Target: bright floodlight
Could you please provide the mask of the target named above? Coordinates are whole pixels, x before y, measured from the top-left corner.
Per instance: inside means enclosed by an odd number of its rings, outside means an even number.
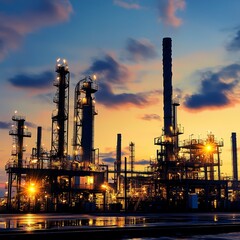
[[[27,190],[29,194],[30,195],[31,195],[35,194],[37,190],[35,185],[36,184],[32,183],[28,186]]]
[[[213,149],[212,145],[208,144],[205,146],[205,150],[208,152],[211,152]]]

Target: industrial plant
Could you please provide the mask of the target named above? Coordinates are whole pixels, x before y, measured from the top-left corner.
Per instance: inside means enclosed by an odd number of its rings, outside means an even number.
[[[24,139],[32,136],[25,125],[26,118],[15,114],[12,118],[13,126],[9,133],[13,139],[13,146],[11,157],[5,167],[8,178],[6,185],[6,195],[4,199],[6,211],[10,213],[15,212],[135,212],[146,211],[150,212],[173,211],[206,211],[213,210],[224,211],[240,209],[239,192],[240,183],[238,179],[237,152],[236,133],[232,133],[232,147],[233,179],[225,179],[221,174],[222,161],[220,155],[224,144],[222,139],[218,140],[215,135],[211,132],[204,138],[180,140],[180,136],[184,133],[183,127],[177,122],[177,109],[180,105],[178,100],[172,97],[172,38],[164,38],[162,43],[163,57],[163,127],[160,136],[156,136],[153,142],[156,147],[156,154],[145,171],[138,171],[135,167],[135,142],[129,142],[129,157],[122,159],[121,132],[116,137],[116,156],[114,168],[99,162],[99,148],[94,146],[94,124],[97,113],[95,109],[95,94],[99,89],[95,76],[88,76],[78,82],[75,87],[74,94],[73,124],[69,122],[69,99],[70,73],[66,60],[58,59],[56,65],[56,80],[52,83],[56,88],[56,93],[53,99],[56,108],[52,111],[51,144],[51,151],[45,151],[42,145],[42,128],[38,126],[36,145],[32,150],[30,159],[24,160]],[[72,143],[68,144],[70,123],[73,129]],[[71,144],[72,154],[67,151]],[[110,182],[110,175],[113,176]]]

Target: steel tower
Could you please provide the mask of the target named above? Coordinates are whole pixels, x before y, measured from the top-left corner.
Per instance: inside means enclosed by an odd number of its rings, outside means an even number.
[[[92,95],[98,91],[98,87],[95,76],[94,76],[93,80],[90,76],[88,76],[78,82],[75,88],[74,107],[74,115],[73,138],[73,156],[75,161],[79,162],[84,169],[89,168],[90,164],[95,162],[94,136],[94,116],[98,114],[95,110],[95,100]]]
[[[25,149],[23,145],[23,139],[26,137],[31,137],[31,134],[32,133],[28,132],[27,128],[24,123],[25,121],[25,117],[21,116],[13,115],[12,119],[15,123],[15,125],[13,125],[13,129],[9,131],[9,135],[13,136],[13,146],[12,155],[13,167],[20,169],[24,168],[23,163],[23,153]],[[20,210],[20,201],[22,192],[21,179],[21,171],[16,172],[18,173],[13,173],[11,172],[8,177],[8,194],[7,205],[9,209],[11,205],[12,191],[12,187],[15,186],[16,188],[16,198],[17,210]],[[16,184],[13,184],[14,181],[16,181]]]
[[[61,60],[60,57],[57,61],[56,68],[57,77],[53,84],[57,89],[53,102],[56,103],[56,108],[52,114],[52,133],[51,156],[51,163],[55,162],[63,166],[64,162],[67,158],[68,148],[68,127],[69,105],[69,85],[70,75],[67,63],[65,59]]]
[[[135,156],[135,144],[132,142],[130,142],[129,146],[130,154],[129,159],[130,157],[131,172],[131,178],[133,175],[134,170]]]
[[[171,58],[172,52],[171,48],[172,46],[172,42],[171,38],[163,38],[162,47],[163,45],[163,82],[164,102],[164,133],[166,137],[171,137],[172,135],[172,56]]]
[[[114,173],[115,171],[114,178],[116,190],[118,193],[120,190],[120,181],[121,172],[121,168],[122,160],[121,162],[122,154],[122,150],[121,152],[122,145],[121,147],[122,143],[122,136],[119,132],[117,135],[117,139],[116,154],[116,161],[114,163]]]

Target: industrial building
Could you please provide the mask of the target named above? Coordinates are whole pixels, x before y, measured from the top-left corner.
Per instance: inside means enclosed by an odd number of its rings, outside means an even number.
[[[43,151],[41,140],[42,130],[39,126],[37,130],[37,142],[36,147],[32,149],[31,159],[27,161],[23,158],[24,151],[23,142],[26,137],[32,137],[25,126],[25,117],[14,115],[12,119],[14,124],[9,133],[13,138],[12,158],[6,165],[6,171],[8,175],[6,202],[6,208],[8,212],[49,212],[72,211],[86,212],[105,211],[157,211],[224,210],[238,209],[240,205],[238,197],[239,187],[238,174],[236,133],[232,133],[233,171],[233,179],[224,179],[221,175],[221,167],[222,163],[220,156],[223,145],[223,139],[218,140],[211,131],[205,138],[192,138],[180,141],[180,135],[184,133],[183,128],[177,121],[177,109],[180,105],[177,99],[173,99],[172,94],[172,38],[163,38],[163,82],[164,124],[161,136],[157,136],[154,140],[157,150],[155,159],[151,161],[145,171],[136,171],[135,166],[135,142],[129,142],[129,158],[122,159],[121,152],[121,133],[117,134],[116,159],[113,170],[107,165],[99,163],[99,149],[94,147],[94,122],[96,114],[94,94],[98,91],[98,85],[94,76],[88,76],[77,83],[74,94],[74,105],[72,154],[68,154],[69,110],[69,92],[70,74],[66,60],[57,59],[56,68],[56,79],[53,84],[56,88],[56,93],[53,102],[57,105],[52,115],[51,151],[47,152]],[[108,182],[110,173],[114,176],[112,182]],[[127,170],[127,163],[131,165]]]

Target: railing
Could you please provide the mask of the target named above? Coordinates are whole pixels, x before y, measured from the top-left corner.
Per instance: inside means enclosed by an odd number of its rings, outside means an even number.
[[[16,129],[11,130],[9,131],[9,135],[18,135],[18,130]],[[23,132],[22,136],[31,137],[31,132],[29,132],[25,130],[23,130]]]
[[[90,168],[77,167],[77,168],[72,165],[72,162],[67,162],[64,167],[62,167],[63,163],[62,164],[59,160],[58,165],[50,164],[50,163],[49,159],[46,163],[46,159],[41,165],[41,161],[43,160],[39,160],[39,162],[33,163],[28,162],[30,161],[22,160],[22,164],[21,168],[26,169],[53,169],[64,170],[79,171],[102,172],[106,172],[106,169],[103,169],[101,166],[97,165],[92,165],[90,170]],[[8,162],[5,166],[5,170],[12,168],[17,168],[18,166],[17,160],[16,162]]]

